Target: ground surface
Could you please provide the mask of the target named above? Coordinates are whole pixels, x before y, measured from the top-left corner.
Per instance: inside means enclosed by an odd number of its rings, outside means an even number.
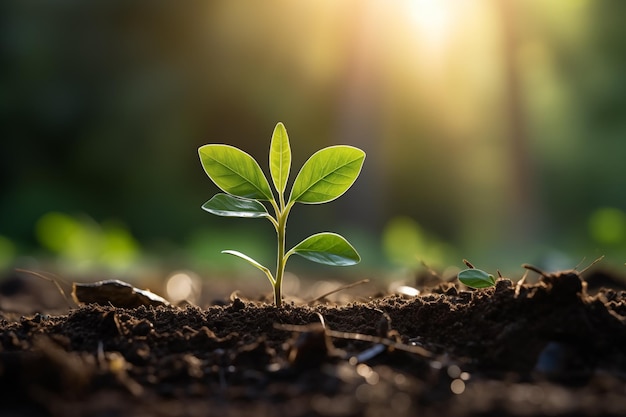
[[[606,288],[590,295],[577,272],[565,272],[542,277],[537,283],[518,286],[508,280],[499,280],[495,288],[466,292],[451,284],[443,284],[415,298],[387,296],[341,306],[288,304],[283,308],[236,299],[217,307],[139,307],[134,309],[89,305],[69,310],[68,314],[39,313],[22,316],[9,311],[23,291],[6,283],[0,290],[0,416],[237,416],[241,415],[322,416],[517,416],[540,415],[563,416],[626,416],[626,292]],[[359,340],[338,332],[376,336],[383,339]],[[396,347],[383,348],[381,341]]]

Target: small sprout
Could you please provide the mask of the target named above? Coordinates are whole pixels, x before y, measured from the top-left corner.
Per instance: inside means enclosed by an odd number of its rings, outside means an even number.
[[[360,261],[360,256],[348,241],[338,234],[326,232],[310,236],[286,251],[286,225],[288,216],[295,203],[308,204],[319,204],[332,201],[344,194],[356,180],[361,170],[366,154],[358,148],[343,145],[327,147],[313,154],[305,163],[293,181],[290,194],[285,194],[291,168],[291,149],[285,126],[278,122],[271,138],[269,157],[270,174],[274,191],[259,165],[250,155],[232,146],[220,144],[211,144],[200,147],[199,152],[201,163],[207,175],[226,194],[217,194],[201,207],[212,214],[226,217],[265,218],[271,222],[277,232],[277,265],[275,275],[270,269],[243,253],[233,250],[226,250],[222,252],[242,259],[264,272],[274,289],[274,300],[277,307],[281,306],[282,300],[281,290],[286,262],[291,255],[297,255],[318,263],[337,266],[354,265]],[[268,212],[268,205],[273,211],[273,215]]]
[[[458,275],[459,280],[468,287],[480,289],[481,288],[487,288],[495,285],[496,281],[493,275],[479,269],[471,268],[459,272]]]

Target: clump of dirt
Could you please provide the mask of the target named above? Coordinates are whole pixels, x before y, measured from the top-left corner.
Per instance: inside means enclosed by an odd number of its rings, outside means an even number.
[[[471,292],[452,284],[442,284],[417,297],[387,296],[340,306],[286,304],[283,308],[237,299],[225,306],[118,308],[90,304],[62,314],[49,315],[44,312],[20,317],[5,311],[0,314],[0,414],[27,416],[203,416],[207,415],[360,416],[392,415],[401,416],[517,416],[540,415],[567,416],[626,416],[626,291],[602,288],[591,296],[577,271],[543,275],[537,283],[519,285],[501,278],[495,287]]]

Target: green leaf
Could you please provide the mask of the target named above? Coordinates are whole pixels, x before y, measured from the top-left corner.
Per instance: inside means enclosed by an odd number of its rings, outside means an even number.
[[[199,147],[199,154],[203,168],[212,181],[221,189],[226,193],[249,199],[270,200],[274,199],[268,182],[257,162],[248,154],[233,146],[218,144],[210,144]]]
[[[296,254],[314,262],[328,265],[339,266],[347,266],[356,264],[360,262],[360,256],[351,244],[344,238],[336,233],[324,232],[310,236],[291,249],[286,255],[287,258],[292,254]]]
[[[227,194],[219,193],[214,196],[202,206],[202,209],[215,215],[229,217],[256,218],[268,217],[269,215],[266,208],[263,204],[256,200],[245,199]]]
[[[311,204],[316,204],[328,202],[337,198],[347,191],[357,178],[361,170],[366,155],[362,150],[350,146],[340,145],[325,148],[315,153],[307,160],[295,179],[289,200],[289,202],[297,202]]]
[[[490,287],[495,285],[496,281],[493,275],[487,273],[487,272],[477,269],[466,269],[458,273],[458,277],[461,282],[467,286],[473,288],[485,288]]]
[[[274,278],[269,269],[258,262],[252,258],[240,252],[233,250],[224,250],[220,253],[229,254],[238,257],[246,261],[257,268],[264,272],[274,287],[276,283]]]
[[[287,183],[290,171],[291,163],[291,151],[288,136],[285,127],[282,123],[278,123],[275,128],[271,140],[269,161],[270,167],[270,171],[274,186],[280,194],[284,193]]]

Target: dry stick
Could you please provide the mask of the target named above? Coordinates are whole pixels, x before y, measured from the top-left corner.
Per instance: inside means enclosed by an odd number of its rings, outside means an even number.
[[[325,332],[328,336],[336,338],[370,342],[384,345],[398,350],[416,354],[429,359],[433,354],[427,350],[419,346],[412,346],[397,342],[386,338],[357,333],[335,331],[325,328]],[[279,330],[292,331],[302,333],[310,331],[310,327],[306,325],[294,325],[275,323],[273,327]]]
[[[60,277],[52,278],[46,276],[40,273],[34,271],[17,268],[16,267],[15,271],[29,274],[50,282],[53,282],[58,290],[64,298],[68,304],[68,308],[73,308],[65,292],[60,285],[57,280],[64,281]]]
[[[426,358],[430,358],[434,355],[423,347],[408,345],[385,338],[374,336],[356,333],[342,332],[330,330],[327,330],[327,334],[332,337],[360,341],[364,341],[381,344],[398,350],[416,354]]]
[[[328,296],[340,291],[364,284],[369,282],[369,279],[363,279],[363,280],[353,283],[342,286],[326,293],[308,302],[307,304],[310,305]]]
[[[324,318],[322,314],[318,312],[316,312],[316,314],[320,320],[322,326],[326,331],[326,324]]]
[[[468,260],[464,259],[463,260],[463,261],[466,266],[471,269],[475,269],[475,268]]]
[[[599,258],[595,259],[592,263],[582,270],[581,270],[579,274],[583,274],[585,272],[590,268],[596,264],[600,262],[604,259],[605,255],[601,255]]]
[[[525,281],[527,277],[529,271],[527,270],[518,282],[516,283],[515,290],[514,298],[518,298],[520,293],[521,288]]]
[[[526,269],[537,273],[543,277],[547,277],[549,274],[546,273],[537,267],[534,266],[529,264],[522,264],[522,267]]]
[[[577,270],[582,264],[586,259],[587,258],[583,256],[583,257],[579,263],[577,264],[576,265],[573,269],[573,270]]]
[[[544,277],[546,277],[551,274],[549,274],[535,266],[528,264],[522,264],[522,267],[531,271],[535,272]],[[585,272],[594,265],[598,263],[604,259],[604,255],[602,255],[585,268],[578,273],[581,274]],[[580,264],[580,263],[574,268],[574,272],[576,269]]]

